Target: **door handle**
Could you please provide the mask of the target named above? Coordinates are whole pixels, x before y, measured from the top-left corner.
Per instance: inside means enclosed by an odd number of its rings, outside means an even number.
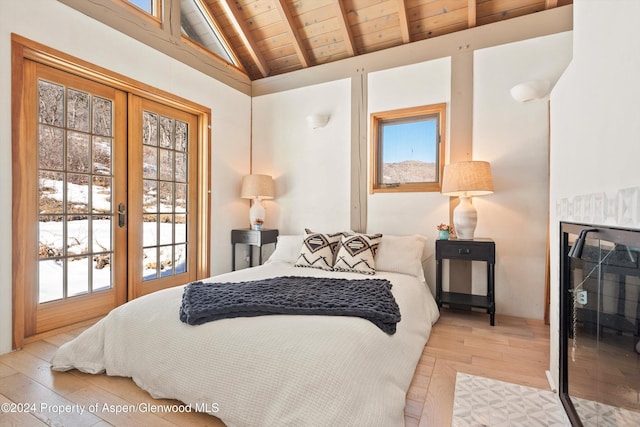
[[[462,248],[458,250],[458,254],[461,255],[469,255],[471,252],[472,251],[468,248]]]
[[[120,228],[121,228],[125,227],[126,213],[126,209],[124,203],[120,203],[118,206],[118,224]]]

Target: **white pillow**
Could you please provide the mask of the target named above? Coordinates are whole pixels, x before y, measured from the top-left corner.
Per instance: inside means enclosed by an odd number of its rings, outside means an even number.
[[[404,236],[394,235],[384,235],[379,245],[375,260],[375,264],[376,270],[401,273],[417,277],[420,281],[424,282],[424,274],[422,264],[423,254],[427,240],[424,236],[416,235],[408,235]]]
[[[303,243],[304,235],[279,235],[277,238],[277,244],[275,249],[267,261],[267,262],[280,261],[290,263],[295,263],[300,253],[300,249]]]

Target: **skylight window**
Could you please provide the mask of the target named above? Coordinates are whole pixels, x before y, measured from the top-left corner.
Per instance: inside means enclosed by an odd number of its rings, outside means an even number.
[[[155,5],[155,1],[153,0],[128,0],[128,2],[134,5],[153,16],[155,16],[155,12],[156,12],[154,9]]]
[[[181,28],[183,35],[187,37],[223,59],[229,63],[238,66],[239,64],[214,21],[200,0],[181,0]]]

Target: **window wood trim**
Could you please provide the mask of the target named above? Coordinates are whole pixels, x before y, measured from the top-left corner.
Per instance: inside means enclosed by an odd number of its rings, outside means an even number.
[[[198,216],[196,224],[198,238],[196,258],[197,260],[196,273],[198,279],[210,276],[210,243],[211,239],[210,220],[211,197],[210,192],[211,173],[210,169],[211,145],[211,110],[206,107],[71,56],[18,35],[12,33],[12,118],[12,164],[14,169],[24,168],[28,167],[26,159],[16,148],[24,138],[34,139],[35,135],[28,135],[31,130],[25,125],[23,100],[25,59],[29,59],[39,63],[45,64],[144,98],[187,111],[198,117],[196,131],[200,142],[197,148],[198,163],[197,170],[197,210]],[[27,227],[26,234],[13,233],[12,279],[13,330],[12,345],[14,349],[21,348],[25,343],[25,299],[26,299],[24,283],[33,283],[33,278],[29,281],[29,275],[34,273],[25,268],[26,259],[21,255],[21,248],[25,243],[36,240],[37,227]],[[13,178],[12,183],[12,218],[14,230],[20,217],[29,210],[35,210],[37,201],[22,197],[20,187],[25,184]],[[27,341],[38,338],[35,336]]]
[[[441,189],[442,177],[444,166],[446,139],[446,103],[439,103],[430,105],[393,110],[381,112],[371,113],[370,118],[370,164],[369,189],[370,194],[379,193],[408,192],[439,192]],[[438,169],[438,181],[431,183],[413,183],[399,184],[391,186],[382,185],[378,183],[379,165],[379,144],[380,140],[379,129],[380,122],[389,120],[409,118],[428,115],[439,114],[439,140],[437,144],[438,151],[436,165]]]
[[[251,95],[251,82],[248,76],[241,68],[227,62],[212,53],[206,54],[201,50],[186,42],[181,38],[179,0],[163,0],[162,25],[156,25],[151,16],[140,10],[135,11],[129,9],[138,9],[134,6],[124,5],[123,1],[105,0],[57,0],[72,8],[177,60],[247,95]]]

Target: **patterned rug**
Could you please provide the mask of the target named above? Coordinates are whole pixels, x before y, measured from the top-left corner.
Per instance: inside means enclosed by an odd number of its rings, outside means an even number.
[[[571,426],[558,397],[553,392],[457,372],[452,422],[452,427],[505,426]]]

